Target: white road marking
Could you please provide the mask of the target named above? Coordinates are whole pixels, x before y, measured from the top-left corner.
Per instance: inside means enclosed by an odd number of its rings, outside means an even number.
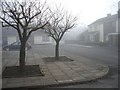
[[[94,46],[82,45],[75,44],[71,44],[69,45],[76,46],[84,47],[88,48],[92,48]]]
[[[80,45],[78,46],[85,47],[92,48],[94,46],[88,46],[84,45]]]

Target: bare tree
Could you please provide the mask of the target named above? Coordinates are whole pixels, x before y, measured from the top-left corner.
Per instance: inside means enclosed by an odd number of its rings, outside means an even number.
[[[45,27],[45,32],[54,39],[56,43],[55,50],[55,59],[58,60],[59,60],[59,43],[66,32],[71,29],[76,25],[76,22],[77,18],[76,17],[72,17],[71,15],[66,12],[63,11],[63,9],[61,10],[57,8],[55,11],[51,11],[51,13],[54,13],[52,18],[47,25],[46,29]]]
[[[14,28],[18,33],[18,34],[21,44],[19,58],[19,60],[20,70],[24,70],[25,66],[25,59],[26,53],[25,49],[26,43],[28,39],[32,32],[36,31],[40,29],[44,29],[42,28],[47,24],[50,19],[50,17],[48,13],[49,12],[49,8],[47,6],[46,2],[43,3],[38,1],[37,2],[33,0],[31,1],[33,2],[28,1],[27,3],[27,1],[21,2],[17,1],[9,2],[6,1],[2,2],[2,16],[1,14],[0,18],[5,24],[2,25],[5,26],[9,26]]]

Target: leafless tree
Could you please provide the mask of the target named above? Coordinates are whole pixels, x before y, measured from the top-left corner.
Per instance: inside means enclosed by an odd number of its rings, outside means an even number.
[[[52,18],[47,25],[46,29],[45,27],[45,32],[51,37],[55,40],[56,44],[55,49],[55,59],[58,60],[59,60],[59,43],[66,32],[71,29],[76,25],[77,18],[76,17],[72,17],[71,15],[66,12],[64,12],[64,10],[60,8],[58,10],[58,8],[55,10],[51,11],[51,13],[54,13]]]
[[[32,2],[28,1],[20,2],[16,0],[17,1],[10,1],[12,2],[8,1],[10,2],[4,1],[2,3],[2,15],[0,15],[0,19],[1,19],[3,23],[4,21],[3,26],[9,26],[14,28],[18,33],[18,34],[21,44],[19,58],[19,60],[20,70],[24,70],[25,66],[25,59],[26,53],[25,49],[26,43],[28,39],[32,32],[42,29],[43,29],[43,27],[47,24],[50,19],[49,9],[45,1],[43,4],[43,2],[37,1],[32,0]]]

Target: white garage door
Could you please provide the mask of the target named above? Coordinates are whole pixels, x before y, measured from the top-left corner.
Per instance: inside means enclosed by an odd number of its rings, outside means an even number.
[[[34,39],[34,44],[41,44],[42,42],[42,37],[40,36],[35,36]]]
[[[8,37],[8,45],[14,42],[16,42],[16,37]]]

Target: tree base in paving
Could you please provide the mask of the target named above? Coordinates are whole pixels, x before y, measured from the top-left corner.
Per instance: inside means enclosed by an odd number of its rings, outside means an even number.
[[[2,74],[2,78],[15,78],[28,77],[33,77],[40,76],[44,76],[44,75],[40,69],[39,65],[26,65],[24,71],[20,71],[20,67],[18,66],[16,66],[6,67]]]
[[[59,59],[57,61],[55,57],[44,57],[43,60],[45,62],[58,62],[56,61],[66,62],[75,61],[65,56],[59,56]]]

